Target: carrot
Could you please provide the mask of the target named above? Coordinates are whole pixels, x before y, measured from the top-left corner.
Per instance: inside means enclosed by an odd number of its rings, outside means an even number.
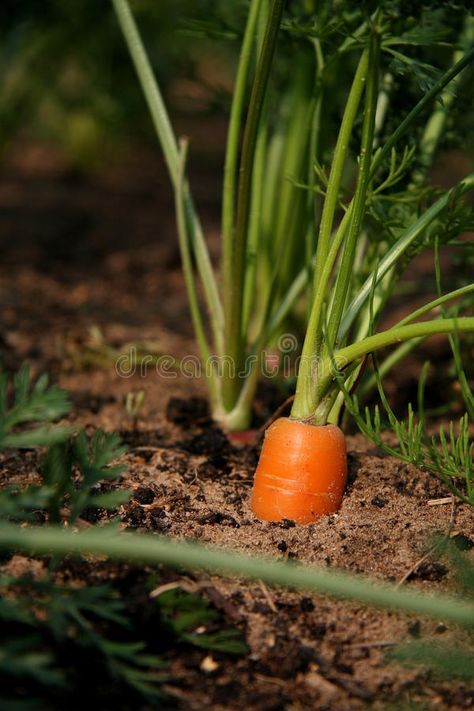
[[[335,512],[340,507],[347,479],[347,463],[345,441],[342,431],[335,425],[316,425],[290,418],[279,418],[267,430],[255,476],[251,507],[257,518],[269,521],[276,521],[286,518],[301,524],[311,523],[321,516]]]

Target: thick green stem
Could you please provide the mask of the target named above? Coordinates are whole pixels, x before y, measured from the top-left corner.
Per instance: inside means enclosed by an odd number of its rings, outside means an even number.
[[[242,325],[243,298],[245,277],[249,212],[251,201],[252,170],[261,111],[268,82],[285,0],[273,0],[269,16],[261,53],[257,64],[243,140],[239,177],[237,208],[237,218],[233,253],[232,280],[224,287],[229,289],[229,309],[226,313],[226,352],[233,360],[236,370],[240,370],[243,358]],[[225,378],[223,385],[224,406],[230,410],[235,403],[239,388],[236,378]]]
[[[251,557],[230,551],[221,551],[195,543],[172,541],[162,536],[146,534],[127,534],[94,530],[81,532],[55,527],[24,527],[3,523],[0,526],[0,547],[4,550],[24,551],[29,554],[50,555],[101,555],[113,559],[148,565],[167,565],[192,571],[203,570],[224,575],[240,576],[270,584],[310,591],[381,607],[429,617],[468,626],[474,626],[474,605],[472,601],[440,594],[430,595],[414,592],[345,573],[320,569],[316,567],[291,564],[260,557]]]
[[[332,242],[331,237],[334,221],[335,211],[339,201],[339,190],[350,137],[367,76],[369,61],[369,50],[365,49],[361,56],[347,101],[335,150],[326,196],[324,203],[318,240],[314,273],[313,301],[304,342],[295,398],[291,415],[298,418],[308,417],[315,407],[314,369],[322,325],[322,310],[328,282],[341,244],[345,236],[350,217],[350,209],[345,215]]]
[[[366,210],[366,203],[370,180],[370,168],[372,160],[372,148],[374,139],[375,119],[377,103],[378,87],[380,38],[375,33],[371,39],[369,65],[369,72],[366,89],[361,148],[359,159],[359,173],[348,232],[344,245],[341,264],[334,288],[334,298],[328,321],[327,337],[329,341],[329,348],[334,349],[336,342],[338,330],[352,278],[353,262],[356,248]]]
[[[377,334],[368,337],[356,343],[337,350],[332,357],[327,357],[319,369],[322,377],[322,389],[327,390],[328,384],[334,379],[333,362],[340,371],[348,365],[362,358],[370,353],[394,344],[404,342],[414,338],[425,338],[436,334],[474,332],[474,317],[455,318],[431,320],[419,323],[397,326]]]
[[[259,321],[255,317],[255,311],[258,311],[258,301],[255,297],[256,288],[257,264],[258,256],[262,254],[262,214],[264,187],[266,176],[268,139],[269,129],[268,120],[269,116],[268,101],[265,99],[261,114],[256,142],[252,179],[252,193],[249,219],[246,263],[247,267],[244,286],[242,332],[248,339],[251,329]],[[268,2],[265,2],[260,11],[257,36],[257,56],[260,52],[263,44],[268,17]]]
[[[470,284],[443,295],[417,309],[406,316],[393,327],[399,327],[407,324],[434,309],[444,304],[448,301],[455,299],[466,294],[473,293],[474,291],[474,284]]]
[[[334,152],[322,214],[318,239],[316,257],[316,263],[314,275],[314,290],[316,290],[327,258],[334,224],[335,213],[339,203],[339,191],[354,123],[358,110],[360,101],[366,80],[369,64],[369,52],[366,48],[361,56],[344,112]]]
[[[318,359],[316,346],[319,341],[318,333],[322,327],[323,307],[327,294],[327,286],[342,242],[349,224],[351,208],[349,208],[340,224],[332,243],[315,293],[302,351],[296,389],[296,394],[291,413],[296,419],[306,419],[316,408],[316,389],[315,385],[316,369]],[[299,286],[300,282],[296,282],[295,289]]]
[[[224,171],[222,205],[222,272],[224,296],[225,303],[230,297],[226,285],[231,284],[233,277],[234,223],[234,211],[236,195],[237,171],[240,147],[241,127],[251,67],[258,20],[263,0],[252,0],[249,11],[241,49],[231,108],[227,138]],[[226,304],[226,313],[230,305]]]
[[[292,90],[289,96],[289,114],[283,164],[281,169],[279,194],[273,207],[274,213],[274,221],[272,235],[275,270],[278,274],[280,293],[285,291],[295,268],[295,252],[301,260],[302,239],[305,235],[305,228],[307,221],[307,197],[305,192],[292,181],[301,182],[305,180],[308,172],[308,156],[310,125],[314,109],[314,61],[312,56],[305,52],[295,54],[295,68],[292,74]]]

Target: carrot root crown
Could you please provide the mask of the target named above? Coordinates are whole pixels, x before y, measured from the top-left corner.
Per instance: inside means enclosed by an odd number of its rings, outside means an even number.
[[[289,519],[301,524],[307,524],[313,522],[323,515],[333,513],[340,508],[347,479],[347,460],[344,434],[336,425],[326,425],[318,426],[289,418],[279,418],[267,430],[255,477],[251,506],[256,517],[263,520],[274,521]]]

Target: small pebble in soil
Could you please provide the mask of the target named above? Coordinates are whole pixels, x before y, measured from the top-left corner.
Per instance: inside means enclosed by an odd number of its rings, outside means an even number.
[[[282,552],[286,552],[287,550],[287,545],[285,541],[283,540],[281,540],[277,545],[278,550],[279,550]]]
[[[42,510],[37,510],[32,513],[32,516],[33,522],[38,524],[42,524],[46,523],[47,518],[45,512],[41,511]]]
[[[197,477],[197,473],[194,469],[190,471],[186,471],[182,476],[183,481],[188,484],[194,483],[195,482]]]
[[[376,496],[371,500],[371,504],[379,508],[382,508],[388,503],[387,500],[382,498],[378,496]]]
[[[444,623],[438,623],[435,629],[435,633],[440,634],[441,634],[447,631],[448,628],[447,627]]]
[[[147,487],[140,487],[133,493],[133,498],[140,504],[144,505],[151,504],[155,498],[155,494],[151,488]]]
[[[166,531],[171,525],[169,514],[163,508],[159,507],[154,509],[149,513],[151,526],[154,530],[162,531]]]

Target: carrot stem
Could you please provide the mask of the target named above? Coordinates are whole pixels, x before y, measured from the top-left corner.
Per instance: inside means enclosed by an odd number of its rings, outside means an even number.
[[[226,285],[229,295],[226,302],[225,325],[227,354],[232,358],[235,365],[236,373],[240,371],[243,357],[242,328],[243,297],[244,293],[249,211],[251,202],[252,171],[260,118],[278,35],[285,0],[273,0],[268,20],[262,48],[257,64],[244,133],[238,183],[236,224],[232,252],[232,277]],[[235,403],[238,390],[237,377],[225,377],[223,381],[223,399],[225,408],[230,409]]]
[[[400,326],[396,326],[387,330],[365,338],[358,342],[335,351],[332,358],[328,356],[320,366],[319,371],[321,379],[321,391],[325,393],[334,381],[336,367],[339,372],[355,361],[359,360],[368,354],[391,345],[419,338],[424,338],[438,334],[474,332],[474,317],[460,317],[458,318],[444,318],[412,324],[407,324]]]

